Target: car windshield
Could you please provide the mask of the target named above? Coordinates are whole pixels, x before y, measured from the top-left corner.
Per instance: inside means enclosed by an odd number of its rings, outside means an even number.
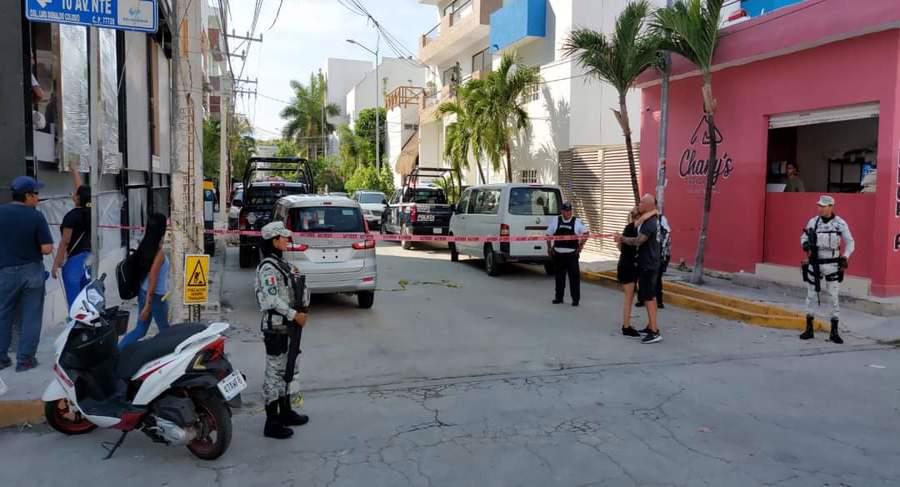
[[[249,189],[249,199],[244,201],[245,205],[254,206],[274,205],[279,198],[289,195],[306,194],[307,192],[304,186],[299,185],[295,186],[271,186],[252,188]]]
[[[325,232],[348,233],[361,233],[365,231],[362,215],[357,208],[325,206],[321,207],[296,208],[291,210],[289,220],[291,229],[298,232]]]
[[[560,215],[560,210],[561,196],[559,190],[554,188],[539,188],[512,188],[510,192],[509,205],[509,213],[515,215],[537,216],[552,215]]]
[[[380,204],[387,199],[383,193],[360,193],[358,199],[359,203],[364,204]]]
[[[447,200],[444,192],[440,189],[436,189],[428,188],[424,189],[420,188],[421,189],[408,189],[406,195],[408,196],[405,198],[406,202],[422,204],[446,204]]]

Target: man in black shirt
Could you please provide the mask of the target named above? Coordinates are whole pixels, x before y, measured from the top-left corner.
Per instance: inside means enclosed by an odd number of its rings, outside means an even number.
[[[638,237],[624,237],[617,235],[616,240],[622,244],[637,247],[637,256],[639,277],[638,282],[638,300],[644,303],[648,314],[649,325],[641,332],[645,334],[642,343],[656,343],[662,340],[657,323],[657,308],[656,299],[658,272],[661,264],[659,234],[659,220],[654,196],[648,194],[641,198],[639,206],[640,217],[638,221]]]

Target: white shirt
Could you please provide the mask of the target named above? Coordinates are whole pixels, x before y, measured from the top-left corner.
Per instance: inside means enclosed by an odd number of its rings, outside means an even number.
[[[575,234],[580,236],[588,233],[587,228],[579,218],[573,216],[574,222],[574,228]],[[560,216],[552,219],[545,233],[548,236],[554,236],[558,228],[559,219],[563,217]],[[554,248],[555,252],[562,254],[575,252],[577,249],[563,248]],[[568,223],[572,220],[564,220],[564,222]]]

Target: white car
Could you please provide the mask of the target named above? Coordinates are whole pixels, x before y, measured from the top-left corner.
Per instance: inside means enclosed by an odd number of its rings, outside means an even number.
[[[369,229],[380,229],[383,214],[386,209],[388,204],[386,195],[382,192],[361,190],[354,193],[352,199],[360,204],[365,219],[368,225]]]
[[[319,233],[362,234],[366,233],[361,209],[359,203],[344,197],[309,195],[293,195],[279,199],[273,211],[273,221],[283,221],[288,229],[295,233],[292,244],[283,257],[300,269],[312,294],[356,294],[359,308],[367,309],[373,306],[377,281],[375,240],[364,238],[356,240],[349,239],[303,238],[302,232]]]
[[[228,209],[228,224],[230,230],[235,230],[238,226],[240,214],[240,210],[243,205],[243,190],[242,188],[235,191],[232,198],[231,204]]]
[[[478,185],[467,189],[462,194],[450,221],[450,236],[543,236],[551,221],[559,217],[562,201],[562,194],[558,186],[533,184],[509,184]],[[449,244],[452,261],[457,261],[460,254],[484,259],[487,273],[493,276],[498,275],[503,265],[509,263],[520,263],[543,264],[548,274],[553,272],[545,241],[525,241],[521,242],[458,242]]]

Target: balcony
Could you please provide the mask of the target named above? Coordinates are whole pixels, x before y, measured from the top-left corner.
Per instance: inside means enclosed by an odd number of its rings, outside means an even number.
[[[420,37],[419,56],[421,62],[434,65],[445,64],[456,58],[459,54],[476,47],[483,47],[490,34],[490,15],[502,7],[502,0],[454,0],[441,9],[441,22]],[[435,2],[427,0],[420,0],[420,2],[434,4]]]
[[[493,13],[490,17],[490,45],[499,51],[515,48],[531,40],[542,38],[546,35],[547,0],[508,0],[503,8]]]

